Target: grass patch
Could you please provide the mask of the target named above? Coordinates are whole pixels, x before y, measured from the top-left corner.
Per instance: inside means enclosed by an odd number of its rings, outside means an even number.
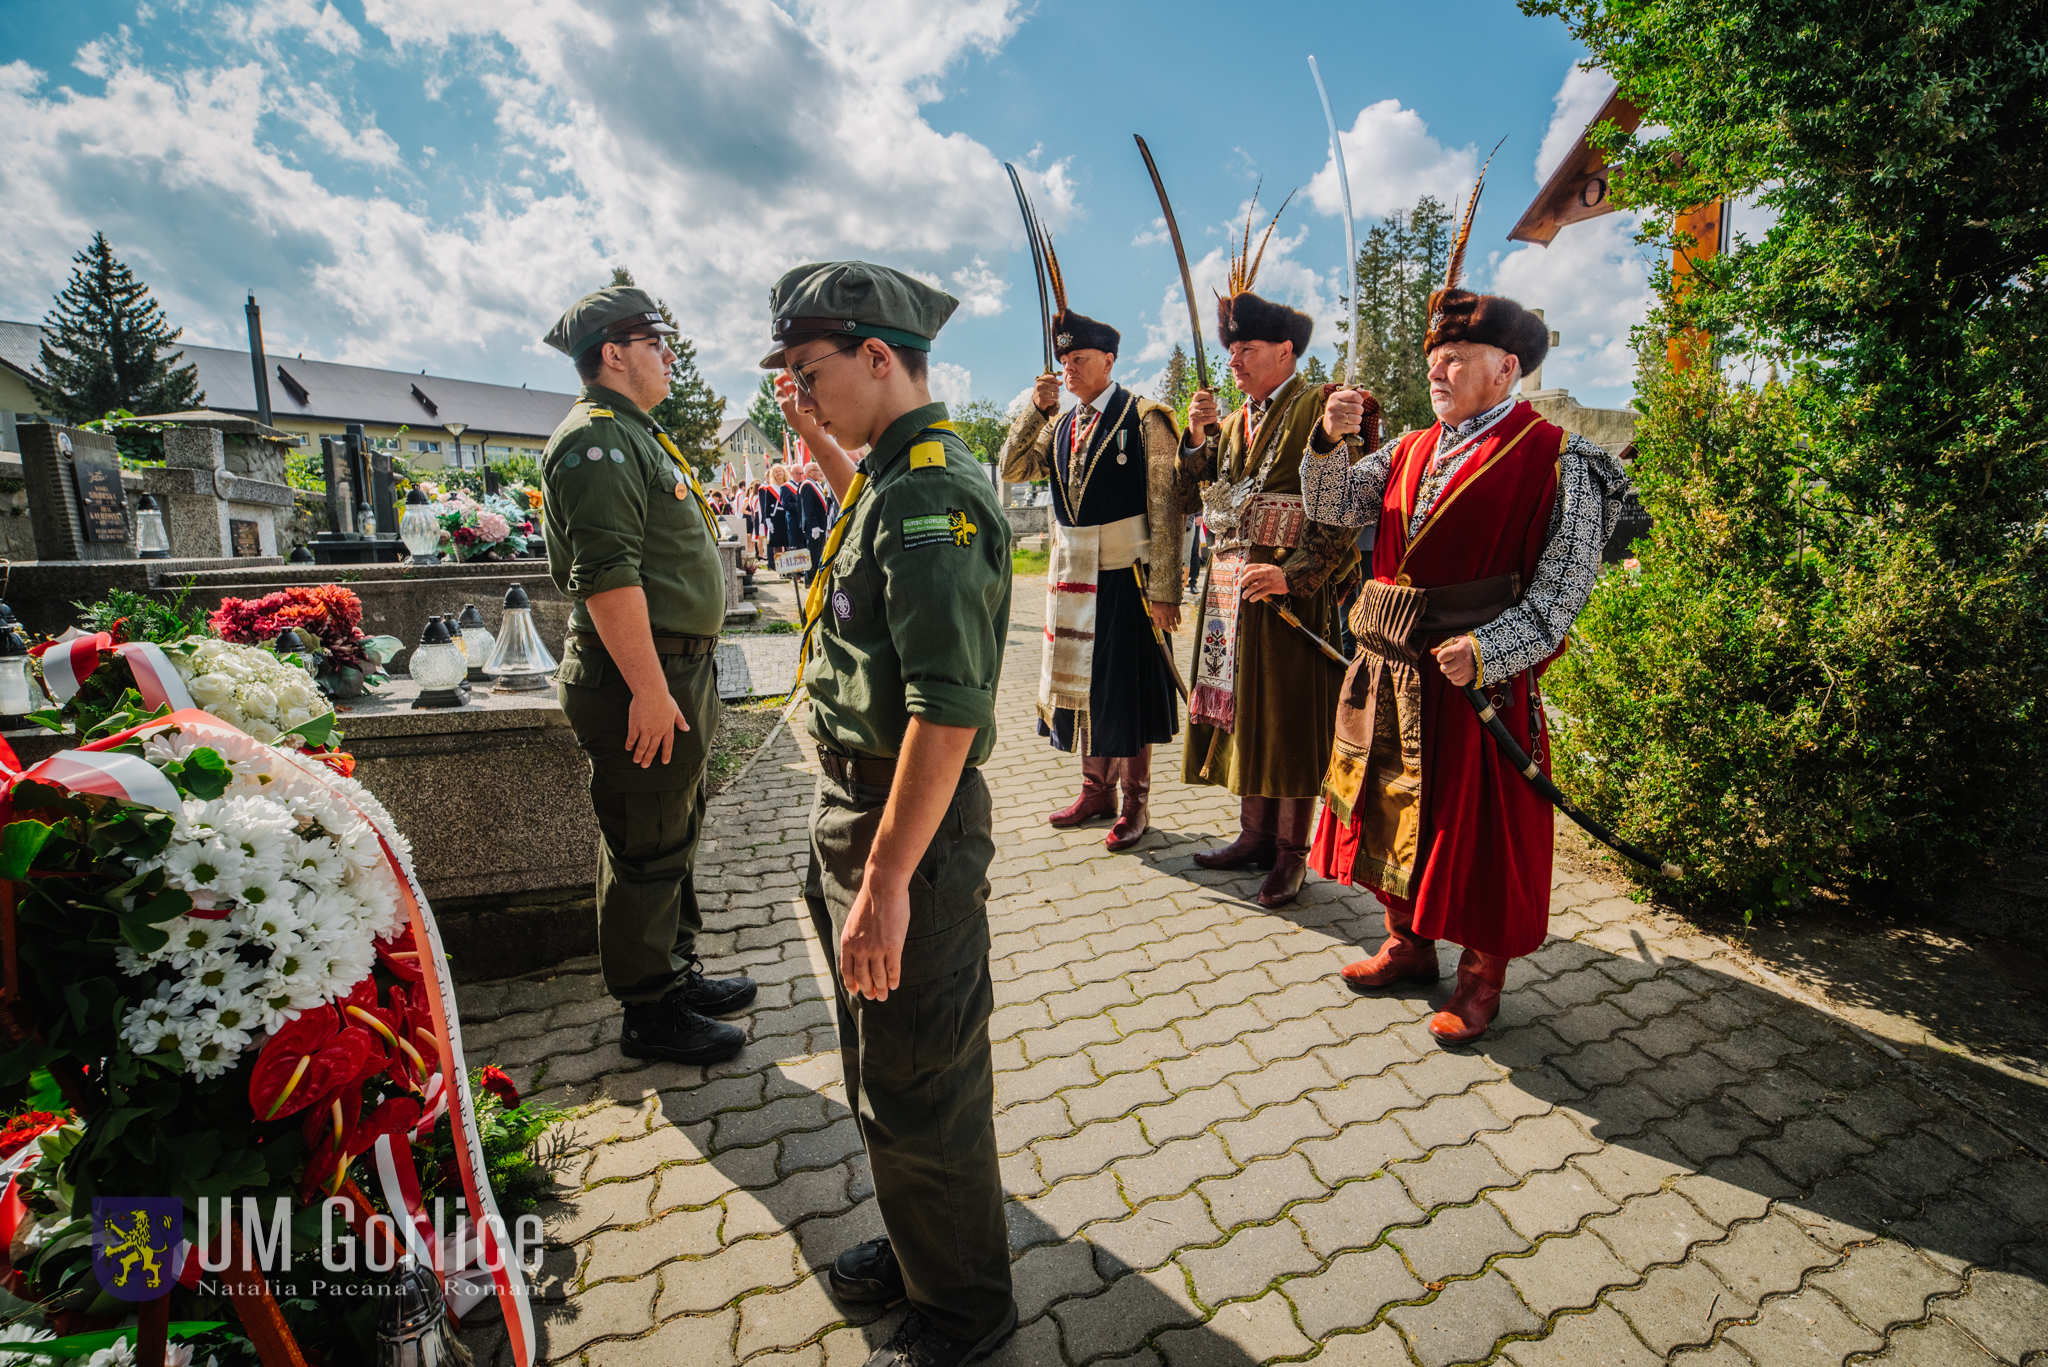
[[[785,696],[728,704],[723,710],[721,724],[712,744],[707,777],[709,792],[715,796],[729,785],[767,738],[788,700]]]
[[[1013,573],[1020,575],[1043,575],[1048,571],[1050,556],[1049,550],[1036,550],[1017,548],[1012,551]]]

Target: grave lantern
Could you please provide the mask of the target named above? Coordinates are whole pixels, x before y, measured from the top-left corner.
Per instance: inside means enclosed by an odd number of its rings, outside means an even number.
[[[458,707],[469,702],[466,674],[467,664],[460,648],[454,641],[441,616],[430,616],[410,660],[408,669],[420,693],[411,706],[415,709]]]
[[[146,559],[169,558],[170,548],[163,513],[156,499],[152,494],[145,492],[138,497],[136,523],[136,542],[138,557]]]
[[[431,511],[428,499],[417,486],[407,493],[405,512],[399,523],[399,534],[415,562],[422,564],[433,564],[439,561],[438,548],[442,529],[438,520]]]
[[[474,603],[465,605],[457,620],[461,645],[468,663],[468,681],[481,683],[486,677],[484,665],[494,655],[496,642],[486,627]]]
[[[505,593],[504,610],[496,648],[485,665],[484,672],[497,678],[496,692],[507,692],[541,689],[547,685],[546,675],[556,668],[557,663],[546,647],[532,619],[530,599],[522,587],[515,584]]]
[[[21,634],[20,625],[10,605],[0,601],[0,717],[19,718],[36,709],[34,695],[27,673],[28,648]]]
[[[376,1367],[451,1367],[470,1358],[455,1336],[436,1274],[422,1267],[412,1254],[404,1254],[384,1287],[384,1303],[378,1318]]]

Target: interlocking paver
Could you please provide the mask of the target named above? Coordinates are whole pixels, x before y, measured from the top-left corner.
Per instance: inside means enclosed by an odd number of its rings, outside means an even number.
[[[1042,815],[1072,797],[1072,762],[1035,736],[1037,599],[1024,592],[998,701],[999,745],[987,768],[1002,848],[991,872],[997,1129],[1024,1324],[988,1367],[1231,1367],[1310,1354],[1319,1367],[1402,1367],[1454,1362],[1774,1367],[1872,1351],[1889,1367],[2017,1362],[2048,1311],[2048,1166],[1820,1013],[1755,982],[1729,951],[1558,863],[1550,939],[1511,968],[1499,1021],[1475,1046],[1444,1051],[1423,1026],[1443,987],[1352,995],[1335,969],[1381,943],[1382,912],[1371,893],[1312,880],[1295,906],[1271,916],[1247,900],[1260,875],[1195,871],[1190,854],[1235,827],[1237,799],[1159,771],[1151,834],[1136,853],[1108,856],[1098,830],[1050,831]],[[548,1240],[535,1305],[546,1356],[615,1364],[858,1367],[901,1318],[832,1305],[815,1273],[847,1247],[883,1232],[870,1172],[845,1098],[822,961],[799,898],[812,768],[797,723],[712,810],[699,870],[706,958],[763,984],[742,1055],[711,1067],[633,1063],[617,1055],[618,1014],[589,957],[535,978],[460,988],[472,1063],[497,1062],[583,1110],[560,1131],[571,1155],[542,1214]],[[464,1337],[494,1367],[506,1359],[502,1329],[472,1327]]]

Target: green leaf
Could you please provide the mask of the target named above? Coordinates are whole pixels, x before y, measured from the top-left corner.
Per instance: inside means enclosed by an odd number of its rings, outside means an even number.
[[[122,938],[140,953],[153,953],[168,943],[169,935],[143,920],[132,916],[119,917],[119,925]]]
[[[153,925],[157,925],[184,914],[193,907],[191,896],[180,889],[167,889],[148,902],[141,905],[132,915],[137,919]]]
[[[34,859],[52,834],[53,827],[35,820],[24,820],[11,823],[0,831],[0,879],[19,881],[26,877]]]
[[[399,638],[387,635],[365,637],[361,644],[368,657],[380,665],[387,663],[405,648],[405,643]]]
[[[217,751],[209,747],[201,747],[187,755],[182,764],[179,780],[188,794],[203,800],[218,798],[232,780],[232,774],[226,761]]]
[[[337,714],[330,710],[284,733],[286,735],[298,735],[304,737],[309,747],[317,748],[327,745],[333,735]]]
[[[37,1067],[30,1074],[29,1094],[26,1099],[27,1109],[44,1111],[61,1112],[70,1105],[54,1076],[47,1067]]]

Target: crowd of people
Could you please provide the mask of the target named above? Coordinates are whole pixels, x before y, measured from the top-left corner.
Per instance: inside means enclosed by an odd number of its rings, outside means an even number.
[[[775,462],[770,464],[766,480],[748,480],[736,488],[709,491],[708,501],[717,515],[742,517],[749,552],[755,560],[772,565],[780,552],[807,550],[815,567],[825,536],[840,510],[839,500],[816,462]],[[800,582],[808,582],[808,571],[801,573]]]

